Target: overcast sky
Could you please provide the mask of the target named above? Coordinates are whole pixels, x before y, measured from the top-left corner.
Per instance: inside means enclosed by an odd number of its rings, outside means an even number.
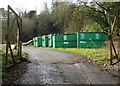
[[[47,2],[48,6],[48,8],[51,8],[52,4],[51,6],[52,3],[50,2],[53,0],[0,0],[0,8],[3,8],[7,9],[7,5],[10,5],[15,11],[20,10],[24,11],[27,10],[27,12],[31,10],[36,10],[37,12],[38,15],[42,9],[43,11],[44,7],[44,3]],[[64,1],[64,2],[68,1],[69,2],[73,2],[77,0],[55,0],[59,2],[60,1]]]
[[[47,2],[48,4],[49,9],[51,6],[51,0],[0,0],[0,8],[4,8],[7,9],[7,5],[9,5],[15,10],[19,9],[24,11],[25,10],[29,11],[32,10],[37,10],[37,14],[39,14],[42,9],[43,11],[44,6],[44,2]]]
[[[48,4],[48,8],[51,8],[51,0],[0,0],[0,8],[4,8],[7,9],[7,5],[10,5],[16,12],[17,10],[17,9],[25,11],[23,10],[27,10],[27,12],[31,10],[36,10],[38,15],[42,9],[43,11],[44,7],[44,2],[47,2]],[[77,0],[62,0],[63,1],[75,2]],[[120,0],[100,0],[103,1],[120,1]],[[91,0],[86,0],[89,1],[93,1]],[[57,0],[57,1],[61,1],[61,0]],[[83,0],[79,0],[77,1],[81,1]]]

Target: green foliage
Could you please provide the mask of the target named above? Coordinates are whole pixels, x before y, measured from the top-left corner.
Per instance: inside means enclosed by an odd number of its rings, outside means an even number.
[[[53,26],[54,22],[53,24],[51,16],[48,11],[44,10],[45,11],[42,11],[38,17],[39,24],[39,28],[38,32],[39,30],[39,35],[44,35],[42,34],[46,35],[44,34],[56,33],[57,32],[56,27]]]
[[[109,59],[110,55],[108,50],[103,49],[99,48],[94,49],[84,48],[51,48],[48,47],[44,49],[53,49],[62,51],[74,53],[79,55],[83,55],[86,56],[91,59],[94,60],[99,63],[103,63],[108,64],[109,63]],[[23,47],[26,48],[41,48],[41,47],[27,46]]]
[[[60,33],[73,33],[78,32],[83,28],[85,17],[86,15],[84,11],[80,11],[81,8],[83,8],[83,6],[79,7],[78,5],[74,4],[70,3],[72,4],[66,3],[60,2],[62,3],[57,3],[57,6],[54,6],[52,12],[52,18],[54,22],[54,24],[60,31]]]
[[[120,28],[120,12],[119,10],[120,2],[89,2],[79,2],[81,3],[59,2],[53,1],[52,4],[52,8],[50,9],[48,8],[47,3],[44,4],[45,6],[43,10],[37,15],[35,10],[32,10],[28,12],[24,11],[25,12],[20,12],[22,19],[23,19],[22,40],[24,42],[28,41],[34,37],[43,35],[54,34],[69,34],[79,32],[109,32],[110,28],[111,28],[111,24],[116,16],[116,23],[115,30],[119,30],[117,29]],[[13,34],[12,33],[11,39],[14,38],[12,39],[16,40],[14,36],[17,33]],[[3,30],[3,33],[7,32]],[[5,24],[4,22],[3,26]]]
[[[0,68],[0,76],[4,77],[8,77],[9,75],[9,71],[8,73],[6,68],[12,66],[13,65],[12,60],[10,53],[9,51],[8,54],[8,63],[6,64],[5,62],[6,58],[5,60],[6,56],[5,58],[6,55],[5,50],[1,50],[0,48],[0,63],[2,66],[2,71]],[[20,60],[17,56],[17,51],[15,49],[13,52],[15,59],[16,63],[20,62]],[[22,59],[26,59],[27,61],[27,57],[28,57],[26,53],[22,52]]]
[[[5,63],[6,59],[6,51],[4,50],[3,49],[1,53],[2,53],[1,61],[2,59],[3,69],[6,67],[13,65],[13,62],[11,61],[13,61],[9,50],[8,55],[7,64]],[[15,60],[16,64],[18,62],[20,62],[20,58],[17,57],[17,51],[15,50],[13,50],[14,58],[15,56]],[[22,57],[23,59],[27,59],[27,53],[26,55],[23,51],[22,53]]]
[[[103,63],[108,63],[109,61],[109,57],[108,59],[109,55],[109,51],[100,49],[94,49],[80,48],[56,48],[56,50],[59,50],[68,52],[75,53],[80,55],[84,55],[91,59],[95,60],[96,62]]]
[[[30,40],[33,36],[33,31],[35,26],[33,20],[32,20],[28,18],[24,18],[23,20],[23,24],[22,35],[22,41],[26,41]]]
[[[62,3],[58,3],[57,6],[54,7],[52,11],[52,19],[54,23],[54,26],[57,27],[58,33],[64,33],[64,29],[68,21],[67,18],[67,13],[68,5],[64,3],[60,2]]]
[[[120,19],[120,17],[118,17],[120,14],[119,10],[120,4],[120,2],[93,2],[88,5],[86,5],[87,9],[88,7],[87,12],[89,15],[88,17],[99,24],[101,27],[103,31],[108,32],[109,32],[109,31],[111,27],[111,22],[112,24],[116,16],[116,30],[118,25],[119,26],[118,22]]]
[[[36,11],[32,10],[33,11],[29,11],[27,14],[28,19],[29,18],[33,18],[36,14]]]

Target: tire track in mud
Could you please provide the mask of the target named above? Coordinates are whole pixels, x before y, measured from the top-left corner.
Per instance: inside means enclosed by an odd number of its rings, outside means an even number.
[[[115,84],[116,82],[111,78],[109,74],[103,72],[98,70],[98,69],[90,65],[83,63],[74,63],[73,61],[81,58],[83,58],[75,54],[65,52],[49,49],[39,49],[27,48],[23,50],[27,53],[28,53],[29,57],[29,60],[32,62],[27,65],[28,68],[27,71],[19,81],[23,84],[91,84],[91,86],[93,86],[93,84]]]

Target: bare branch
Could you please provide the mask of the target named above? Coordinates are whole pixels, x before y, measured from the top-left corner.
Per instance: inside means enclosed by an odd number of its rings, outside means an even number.
[[[95,3],[100,7],[108,12],[110,11],[99,4],[99,3],[94,0]]]
[[[115,14],[111,11],[107,9],[94,0],[95,3],[104,10],[109,13],[115,16],[118,16]]]
[[[113,33],[115,26],[116,21],[116,17],[115,16],[113,23],[111,25],[111,30],[112,28],[111,32]]]
[[[84,5],[87,7],[91,9],[96,12],[100,13],[104,13],[98,9],[90,7],[91,6]]]

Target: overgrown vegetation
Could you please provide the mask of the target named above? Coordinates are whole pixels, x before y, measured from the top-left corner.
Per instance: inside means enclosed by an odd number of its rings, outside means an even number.
[[[48,8],[47,3],[45,3],[44,8],[41,12],[40,10],[40,14],[37,14],[35,10],[32,10],[28,12],[19,10],[20,17],[22,18],[23,22],[22,41],[25,42],[31,39],[36,36],[46,35],[51,34],[67,34],[79,32],[109,32],[110,28],[111,28],[111,24],[114,20],[116,17],[116,22],[114,32],[115,33],[117,34],[120,27],[120,10],[120,2],[97,2],[97,0],[95,0],[92,2],[85,2],[79,1],[78,3],[68,2],[57,2],[56,0],[52,0],[52,7],[50,8]],[[6,29],[5,21],[3,24],[3,40],[4,38],[4,34]],[[12,37],[11,40],[13,39],[13,36],[10,37]]]
[[[12,61],[11,55],[9,50],[8,55],[7,65],[5,62],[5,57],[6,55],[5,50],[2,50],[2,59],[3,67],[6,66],[6,67],[12,65],[13,64]],[[20,60],[17,56],[17,50],[13,50],[13,52],[15,59],[16,63],[20,62]],[[22,53],[22,57],[23,59],[27,59],[27,53],[26,55],[23,51]]]
[[[59,50],[68,52],[75,53],[81,55],[87,56],[89,58],[96,61],[96,62],[103,63],[109,63],[109,57],[110,55],[108,50],[99,49],[99,48],[94,49],[82,48],[56,48],[56,50]]]
[[[6,64],[5,61],[6,63],[5,59],[6,61],[5,57],[6,55],[5,50],[0,50],[1,54],[0,63],[1,61],[2,67],[2,71],[1,72],[3,73],[1,73],[3,77],[5,77],[9,75],[10,74],[6,72],[6,69],[14,65],[16,64],[14,64],[13,63],[10,52],[8,52],[8,59]],[[16,63],[17,64],[18,63],[22,61],[17,57],[17,51],[15,50],[13,50],[14,55]],[[27,54],[23,52],[22,53],[22,58],[27,60]]]
[[[51,48],[48,47],[44,49],[53,49],[67,52],[78,54],[79,55],[83,55],[88,57],[86,58],[89,58],[95,61],[100,63],[104,63],[109,64],[109,56],[110,58],[109,50],[107,50],[100,48]],[[27,46],[26,46],[23,48],[43,48],[41,47]]]

